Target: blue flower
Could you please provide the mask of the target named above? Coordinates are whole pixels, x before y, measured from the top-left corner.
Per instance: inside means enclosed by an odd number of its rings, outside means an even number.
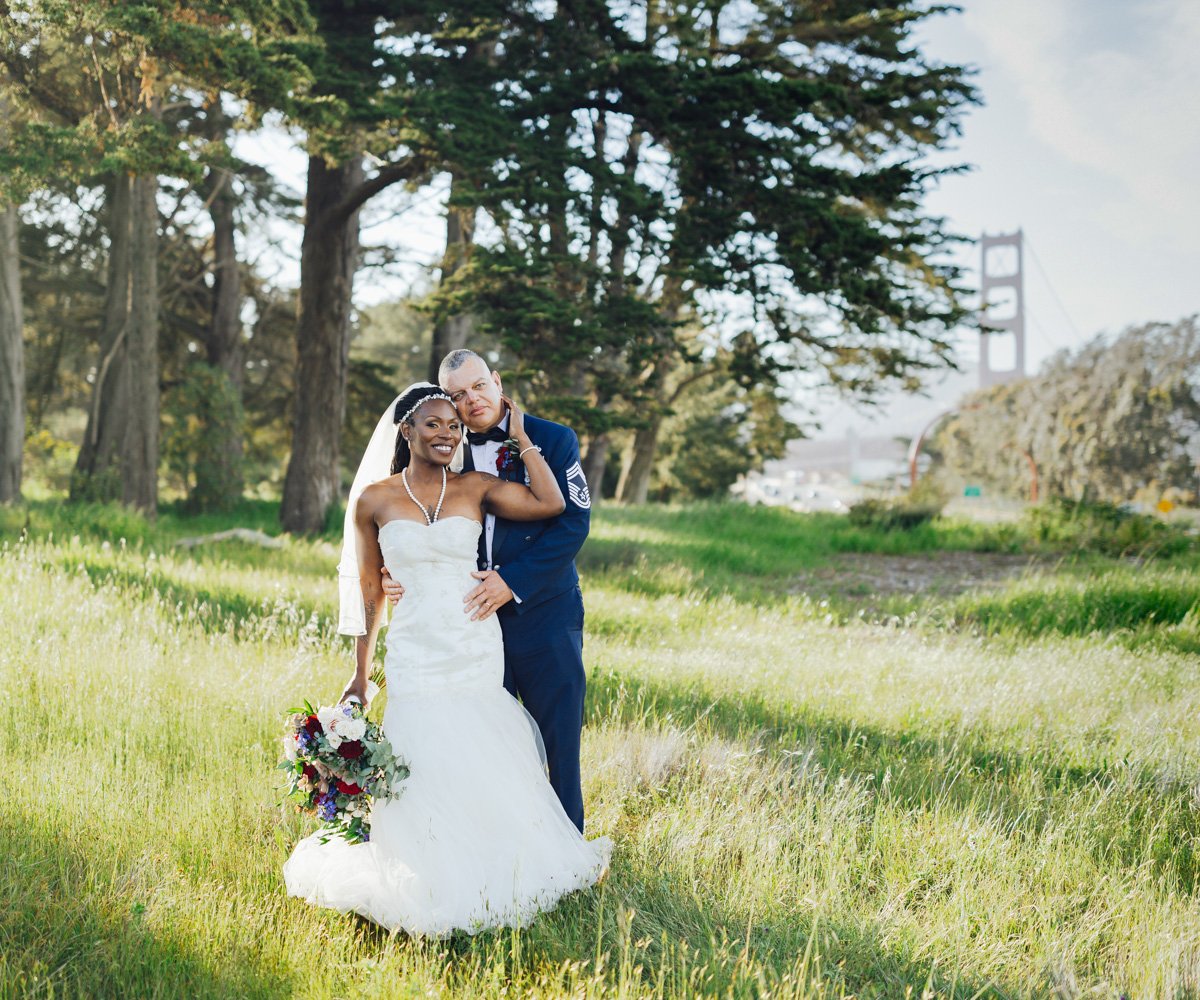
[[[318,811],[319,818],[325,821],[332,821],[336,818],[337,812],[337,807],[334,795],[328,795],[319,800]]]

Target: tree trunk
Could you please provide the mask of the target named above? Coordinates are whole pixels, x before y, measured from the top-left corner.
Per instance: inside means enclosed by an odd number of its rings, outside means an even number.
[[[660,395],[658,408],[652,413],[650,426],[637,430],[617,487],[618,498],[623,502],[634,503],[646,502],[656,454],[658,440],[665,415],[678,400],[686,387],[701,379],[711,377],[717,370],[710,367],[695,372],[678,382],[669,394]]]
[[[587,450],[582,462],[585,477],[589,485],[591,496],[595,499],[600,499],[602,495],[603,482],[610,446],[610,439],[606,433],[591,436]]]
[[[650,411],[648,425],[637,430],[621,474],[617,489],[618,499],[626,503],[646,503],[661,426],[670,405],[677,399],[682,386],[677,386],[672,394],[666,391],[666,383],[674,353],[672,343],[666,343],[662,353],[654,364],[647,383],[657,387],[655,393],[658,405]],[[682,278],[676,274],[669,274],[664,281],[661,302],[661,310],[667,329],[672,329],[679,319],[683,309]]]
[[[233,173],[225,168],[214,168],[211,176],[210,205],[209,211],[213,226],[214,280],[210,326],[206,347],[209,364],[223,372],[240,400],[244,369],[244,356],[241,321],[242,294],[240,269],[235,242],[235,217],[236,197],[232,185]],[[243,440],[241,420],[218,420],[210,423],[208,432],[218,438],[209,442],[212,463],[202,463],[197,469],[196,497],[222,498],[226,506],[240,499],[244,483],[242,473]],[[219,97],[209,109],[215,128],[227,130],[227,120],[220,114]],[[200,482],[201,475],[210,478],[212,482]]]
[[[233,384],[240,388],[243,380],[243,354],[241,318],[241,276],[235,241],[235,213],[236,197],[232,189],[232,173],[221,169],[210,206],[210,216],[213,224],[214,266],[214,282],[209,336],[206,346],[209,363],[225,372]]]
[[[133,178],[131,196],[131,248],[130,289],[131,305],[128,328],[128,346],[131,391],[122,456],[123,500],[154,518],[157,512],[157,490],[160,395],[158,355],[158,303],[157,267],[158,245],[157,175],[143,174]]]
[[[294,533],[316,533],[323,529],[329,508],[339,494],[339,437],[344,415],[353,281],[359,255],[358,208],[346,213],[340,206],[353,198],[365,179],[360,158],[332,168],[317,156],[309,160],[305,229],[302,243],[300,304],[297,331],[298,360],[296,378],[292,447],[280,515],[283,528]]]
[[[461,177],[453,172],[446,215],[447,231],[446,246],[441,266],[440,282],[446,282],[467,263],[474,238],[476,219],[476,207],[453,204],[456,191],[464,182]],[[437,382],[441,361],[449,352],[469,346],[475,327],[474,319],[469,313],[446,318],[434,327],[429,366],[429,381]]]
[[[18,248],[19,216],[15,206],[0,206],[0,503],[19,501],[21,494],[22,462],[25,426],[23,320]]]
[[[130,368],[126,337],[130,311],[131,179],[122,173],[112,178],[109,186],[107,211],[109,243],[106,302],[100,340],[100,351],[84,437],[77,459],[70,491],[71,500],[114,500],[122,497],[120,459],[130,395]]]
[[[650,425],[636,431],[628,460],[623,468],[617,490],[618,499],[623,502],[639,504],[646,503],[659,434],[663,417],[657,414],[651,417]]]

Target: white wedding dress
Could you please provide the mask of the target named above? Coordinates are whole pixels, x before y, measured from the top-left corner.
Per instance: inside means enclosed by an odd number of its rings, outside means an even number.
[[[474,585],[479,521],[452,515],[430,525],[394,519],[379,529],[380,544],[389,573],[406,587],[387,633],[385,734],[412,769],[401,797],[374,805],[369,843],[352,845],[337,837],[322,845],[317,834],[299,842],[283,869],[287,892],[316,905],[360,914],[386,928],[430,936],[524,924],[568,893],[595,884],[607,868],[612,843],[605,838],[586,841],[563,811],[545,773],[539,737],[533,720],[503,687],[502,631],[495,616],[475,622],[463,610],[463,597]]]

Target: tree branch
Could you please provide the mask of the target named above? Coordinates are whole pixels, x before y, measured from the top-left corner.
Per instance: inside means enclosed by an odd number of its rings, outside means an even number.
[[[367,201],[390,186],[401,181],[415,178],[427,167],[424,158],[414,155],[399,163],[389,164],[381,168],[377,174],[365,181],[328,213],[329,220],[339,223],[343,222]]]

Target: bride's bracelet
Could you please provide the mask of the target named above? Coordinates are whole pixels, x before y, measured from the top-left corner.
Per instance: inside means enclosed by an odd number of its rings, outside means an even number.
[[[540,446],[535,445],[531,445],[519,451],[517,457],[520,458],[528,451],[536,451],[541,455],[541,450]]]

